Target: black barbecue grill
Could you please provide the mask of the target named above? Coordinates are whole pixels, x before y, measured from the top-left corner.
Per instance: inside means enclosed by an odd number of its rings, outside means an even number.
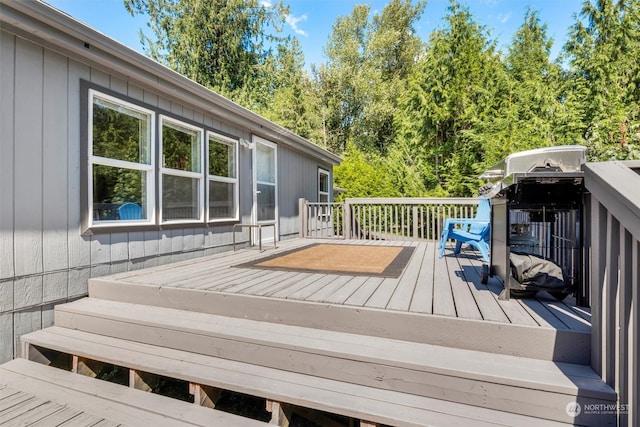
[[[490,182],[479,190],[482,196],[491,197],[491,239],[490,264],[483,266],[483,283],[487,282],[489,276],[497,276],[504,282],[504,291],[499,298],[508,300],[510,296],[527,296],[544,289],[560,300],[581,288],[583,273],[582,251],[583,201],[584,190],[582,166],[586,160],[586,147],[573,145],[538,149],[512,154],[480,176]]]

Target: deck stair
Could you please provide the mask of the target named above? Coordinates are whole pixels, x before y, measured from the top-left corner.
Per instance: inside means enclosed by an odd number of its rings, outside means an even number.
[[[55,327],[23,336],[23,356],[48,363],[45,348],[72,355],[75,367],[92,365],[89,361],[99,361],[129,368],[134,382],[141,378],[136,372],[151,373],[187,381],[206,398],[211,389],[224,389],[266,398],[271,407],[285,413],[290,405],[324,411],[363,420],[370,424],[409,425],[552,425],[556,424],[615,425],[615,419],[581,413],[574,419],[566,413],[568,403],[616,403],[616,394],[588,366],[456,348],[341,332],[116,301],[87,298],[55,307]]]
[[[219,411],[213,411],[171,398],[129,388],[65,371],[23,359],[16,359],[0,366],[0,425],[8,427],[17,426],[56,426],[60,425],[82,427],[97,426],[106,427],[147,425],[156,427],[211,426],[248,427],[267,424],[243,417]]]

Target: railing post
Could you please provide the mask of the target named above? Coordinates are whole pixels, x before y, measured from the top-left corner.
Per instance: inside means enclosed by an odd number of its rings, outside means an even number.
[[[349,199],[345,199],[343,207],[343,219],[344,225],[343,223],[344,237],[346,239],[352,239],[351,232],[351,209]]]
[[[413,209],[412,215],[413,229],[413,233],[412,237],[414,238],[418,238],[418,228],[419,223],[418,212],[418,206],[414,204]]]
[[[307,210],[306,201],[304,198],[299,198],[298,202],[299,206],[300,223],[299,238],[307,238],[307,224],[308,214]]]

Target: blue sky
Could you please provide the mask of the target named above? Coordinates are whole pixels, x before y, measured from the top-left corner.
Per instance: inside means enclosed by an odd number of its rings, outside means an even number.
[[[574,21],[574,17],[580,10],[584,0],[459,0],[467,6],[476,21],[491,31],[492,37],[496,38],[500,46],[508,45],[515,31],[521,26],[525,12],[528,6],[540,12],[541,21],[548,26],[548,34],[554,41],[551,55],[554,59],[566,41],[567,30]],[[299,39],[305,55],[306,65],[324,62],[323,49],[337,17],[349,15],[356,4],[370,4],[373,13],[381,12],[389,0],[284,0],[290,7],[290,14],[286,31]],[[138,35],[139,29],[146,30],[146,18],[141,16],[131,17],[127,12],[121,0],[45,0],[46,2],[110,37],[138,51],[142,51]],[[435,29],[443,26],[443,20],[450,0],[428,0],[425,11],[416,27],[418,33],[423,40],[427,41],[430,33]]]

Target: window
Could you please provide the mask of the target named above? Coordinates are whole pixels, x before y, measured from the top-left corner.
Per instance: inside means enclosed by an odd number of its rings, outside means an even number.
[[[85,107],[88,114],[87,127],[87,151],[83,150],[82,172],[86,179],[82,186],[87,208],[83,212],[83,232],[89,232],[93,229],[174,224],[187,224],[211,222],[238,221],[239,214],[238,140],[171,115],[151,106],[138,105],[134,100],[125,100],[86,86],[87,94]]]
[[[211,132],[208,132],[208,218],[209,221],[231,220],[237,220],[239,215],[238,208],[238,185],[237,170],[238,156],[237,141]]]
[[[330,203],[330,177],[329,172],[323,169],[319,169],[318,178],[318,201],[321,203]]]
[[[89,183],[88,188],[90,225],[94,226],[107,225],[115,223],[151,223],[154,218],[154,152],[153,148],[154,112],[90,90],[89,95]]]
[[[163,222],[181,221],[198,221],[203,219],[203,204],[202,200],[203,188],[203,130],[199,128],[162,116],[161,121],[161,132],[160,136],[162,157],[161,178],[161,216]]]

